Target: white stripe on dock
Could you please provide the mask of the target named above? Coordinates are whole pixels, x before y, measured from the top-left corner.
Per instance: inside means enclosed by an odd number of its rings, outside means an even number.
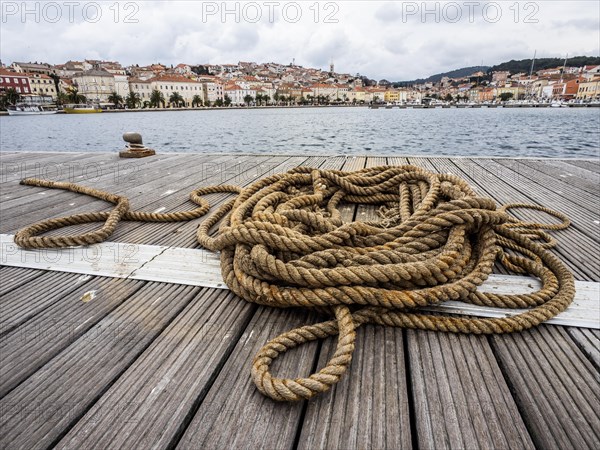
[[[0,234],[0,265],[110,277],[227,289],[221,275],[219,255],[204,249],[176,248],[171,247],[107,242],[86,247],[59,249],[25,250],[20,248],[14,243],[13,235]],[[551,324],[569,326],[600,329],[600,283],[576,281],[576,299],[566,311],[547,322]],[[485,283],[480,287],[481,291],[507,294],[528,293],[539,289],[541,284],[537,279],[519,276],[491,275]],[[524,311],[522,310],[484,307],[454,301],[446,301],[442,305],[425,308],[430,311],[484,317],[504,317]]]

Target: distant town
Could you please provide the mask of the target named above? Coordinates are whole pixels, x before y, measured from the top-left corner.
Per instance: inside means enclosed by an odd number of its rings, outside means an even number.
[[[360,75],[337,72],[332,62],[328,70],[304,67],[294,64],[239,62],[235,64],[209,64],[197,65],[182,63],[172,67],[158,63],[145,66],[133,65],[124,67],[117,61],[85,60],[55,65],[38,62],[14,62],[8,66],[0,64],[0,108],[5,109],[18,103],[52,104],[56,105],[79,104],[95,104],[105,109],[191,108],[247,106],[343,105],[459,104],[464,103],[480,104],[517,101],[554,102],[598,102],[600,98],[600,66],[571,67],[566,63],[561,66],[525,73],[512,73],[508,71],[480,71],[458,78],[443,77],[438,81],[401,86],[384,80],[376,81]]]

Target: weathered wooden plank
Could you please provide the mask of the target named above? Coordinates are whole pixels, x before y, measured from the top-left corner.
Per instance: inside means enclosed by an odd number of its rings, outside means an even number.
[[[566,328],[567,333],[569,334],[579,348],[593,364],[596,370],[600,371],[600,330],[596,329]]]
[[[0,368],[0,397],[4,396],[16,386],[49,361],[61,351],[85,333],[111,311],[122,303],[145,283],[138,281],[128,281],[117,279],[95,278],[71,291],[65,289],[64,294],[30,320],[0,338],[0,352],[3,362]],[[99,331],[100,334],[126,331],[104,329]],[[38,295],[45,291],[44,286],[38,286]]]
[[[127,181],[138,174],[142,174],[159,165],[173,165],[176,161],[187,159],[182,155],[159,155],[153,158],[133,159],[124,160],[114,154],[98,153],[92,153],[66,158],[62,156],[52,155],[43,156],[38,159],[37,155],[18,165],[6,165],[6,174],[1,180],[0,187],[4,196],[8,195],[12,200],[33,195],[30,191],[19,185],[19,181],[24,178],[31,177],[77,182],[96,182],[103,179],[111,179],[118,183]]]
[[[30,171],[23,174],[30,177],[87,184],[94,186],[117,185],[137,182],[138,186],[143,184],[154,172],[153,168],[160,167],[169,168],[176,164],[183,164],[184,158],[168,158],[153,160],[153,163],[127,163],[120,160],[112,160],[100,155],[91,163],[80,163],[81,166],[66,165],[64,169],[60,165],[55,171]],[[16,208],[25,204],[29,201],[37,201],[43,195],[44,206],[53,206],[65,199],[65,193],[59,190],[37,189],[27,186],[20,185],[20,180],[27,177],[19,175],[2,185],[3,191],[3,208],[8,209]],[[91,197],[87,201],[95,201]]]
[[[33,317],[76,289],[90,281],[90,277],[84,275],[55,272],[47,272],[28,283],[20,286],[8,292],[0,297],[0,303],[2,307],[2,313],[0,317],[0,335],[5,334]]]
[[[178,440],[198,403],[203,399],[239,339],[255,309],[252,305],[225,291],[206,290],[194,297],[190,303],[122,375],[67,434],[56,447],[65,449],[86,448],[171,448]],[[239,378],[248,378],[247,360],[227,369],[237,371]],[[225,396],[229,396],[231,392],[225,391]]]
[[[46,273],[42,270],[31,269],[16,267],[0,266],[0,278],[2,281],[0,284],[0,296],[1,296],[15,289]]]
[[[261,394],[256,388],[249,375],[250,365],[254,356],[267,341],[290,329],[317,321],[315,316],[299,310],[279,310],[260,306],[228,360],[200,405],[177,447],[183,450],[202,448],[261,448],[292,449],[298,432],[304,402],[291,403],[274,401]],[[307,376],[314,368],[317,343],[313,342],[292,350],[274,362],[272,373],[280,377]]]
[[[42,217],[61,216],[95,210],[105,210],[114,207],[103,201],[87,196],[59,190],[26,186],[21,186],[22,189],[26,189],[31,193],[31,197],[20,198],[15,200],[18,204],[13,205],[12,212],[2,225],[2,230],[14,230]],[[159,189],[166,186],[169,181],[175,183],[180,176],[181,167],[189,169],[189,163],[182,159],[174,166],[166,166],[157,164],[153,167],[143,169],[119,178],[119,174],[114,175],[110,170],[106,175],[97,178],[93,178],[85,184],[101,190],[105,190],[115,194],[128,196],[132,209],[139,209],[138,198],[148,203],[147,192]],[[93,229],[98,224],[88,224],[76,228],[83,229]],[[82,182],[76,178],[74,182]],[[62,229],[57,231],[64,233]]]
[[[520,162],[541,172],[555,179],[560,179],[563,183],[592,194],[597,194],[599,189],[600,177],[600,169],[596,182],[583,177],[578,176],[577,173],[573,173],[569,168],[573,166],[567,167],[559,161],[553,160],[537,160],[533,161],[529,160],[525,160]]]
[[[357,330],[356,343],[353,359],[348,371],[330,391],[309,402],[298,445],[300,449],[324,448],[331,449],[391,448],[411,448],[411,432],[402,329],[364,325]],[[323,343],[318,367],[323,367],[327,360],[331,358],[335,350],[335,342],[328,340]]]
[[[598,221],[599,217],[597,212],[592,212],[576,206],[572,201],[567,200],[559,194],[556,193],[554,187],[550,189],[527,178],[520,183],[520,188],[522,192],[534,202],[562,212],[568,215],[572,222],[571,226],[587,236],[593,242],[597,243],[600,239],[597,234],[600,227]],[[478,164],[485,170],[492,169],[491,173],[496,172],[504,171],[503,166],[499,167],[498,163],[490,160],[479,159],[474,161]],[[525,176],[514,172],[514,176],[509,173],[504,176],[498,176],[499,181],[504,182],[521,178]],[[514,181],[511,185],[515,185]]]
[[[598,372],[561,327],[541,326],[518,334],[499,335],[491,337],[491,343],[504,375],[509,384],[534,443],[539,448],[598,448],[600,444],[600,419],[598,405],[600,401],[600,388],[597,377]]]
[[[416,421],[418,447],[427,449],[448,448],[533,448],[531,440],[506,383],[501,375],[486,338],[482,336],[407,330],[408,353],[410,360],[410,376]]]
[[[264,177],[296,167],[298,163],[303,162],[305,158],[278,157],[265,160],[250,159],[237,167],[230,165],[225,161],[222,169],[211,177],[203,180],[201,182],[195,181],[193,176],[188,179],[182,179],[177,184],[179,190],[186,193],[201,185],[207,186],[217,184],[234,184],[242,186],[246,186]],[[144,224],[136,223],[131,226],[120,228],[115,234],[115,239],[130,242],[138,242],[167,245],[179,245],[189,247],[197,247],[196,228],[209,216],[205,216],[195,221],[165,224]],[[158,209],[164,207],[168,210],[179,210],[189,208],[189,203],[180,200],[176,203],[165,203],[170,198],[165,198],[148,204],[145,208],[152,209]],[[231,198],[231,194],[224,193],[206,196],[213,210],[225,200]]]
[[[131,231],[125,229],[117,234],[118,239],[125,241],[132,241],[163,245],[182,247],[197,247],[196,229],[205,218],[201,218],[196,221],[171,225],[167,228],[161,228],[155,227],[151,230],[141,227],[135,230]],[[225,183],[234,184],[245,186],[259,179],[272,174],[286,171],[301,164],[312,161],[317,165],[322,163],[325,159],[317,158],[312,158],[306,159],[302,157],[298,158],[295,157],[283,160],[269,160],[268,164],[263,163],[248,170],[242,172],[231,180],[224,181]],[[222,202],[230,198],[230,194],[214,194],[206,197],[210,204],[212,210],[216,209]],[[216,180],[206,180],[206,184],[214,183]]]
[[[600,170],[600,164],[597,159],[595,160],[591,159],[587,160],[581,160],[565,159],[564,162],[568,164],[591,171],[596,171],[596,172]]]
[[[498,159],[494,162],[508,168],[517,175],[527,180],[527,185],[531,187],[533,183],[536,186],[552,186],[552,190],[567,202],[573,203],[574,208],[581,209],[588,211],[599,218],[598,211],[600,208],[600,200],[598,196],[598,188],[596,193],[590,193],[585,190],[578,188],[574,184],[563,181],[565,179],[559,176],[550,176],[540,171],[526,163],[519,161]]]
[[[200,292],[200,288],[149,283],[93,327],[76,341],[15,388],[0,401],[0,445],[4,447],[37,449],[48,448],[61,438],[168,325]],[[119,331],[115,333],[101,334],[106,329]]]

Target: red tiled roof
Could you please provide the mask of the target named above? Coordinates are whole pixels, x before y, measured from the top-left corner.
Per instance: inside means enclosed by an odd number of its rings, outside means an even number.
[[[143,80],[139,78],[131,77],[130,77],[128,81],[131,83],[145,83],[149,84],[152,82],[149,80]]]
[[[189,78],[183,76],[171,74],[167,75],[163,75],[155,77],[148,81],[167,82],[172,82],[193,83],[198,83],[198,82]]]
[[[0,75],[18,77],[27,77],[29,76],[25,73],[20,73],[12,71],[5,69],[0,69]]]

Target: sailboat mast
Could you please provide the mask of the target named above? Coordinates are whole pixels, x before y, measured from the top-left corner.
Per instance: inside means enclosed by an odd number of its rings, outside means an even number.
[[[533,57],[531,66],[529,76],[531,78],[533,71],[536,57],[537,51],[537,50],[534,51],[534,55]]]
[[[565,59],[561,75],[561,81],[560,79],[561,84],[563,82],[564,74],[566,69],[566,65],[568,57],[568,53],[567,52]]]
[[[534,70],[534,66],[537,53],[537,50],[534,50],[534,54],[531,65],[530,69],[529,78],[529,82],[527,86],[527,96],[529,99],[532,95],[531,94],[531,89],[532,79],[531,81],[533,70]]]

